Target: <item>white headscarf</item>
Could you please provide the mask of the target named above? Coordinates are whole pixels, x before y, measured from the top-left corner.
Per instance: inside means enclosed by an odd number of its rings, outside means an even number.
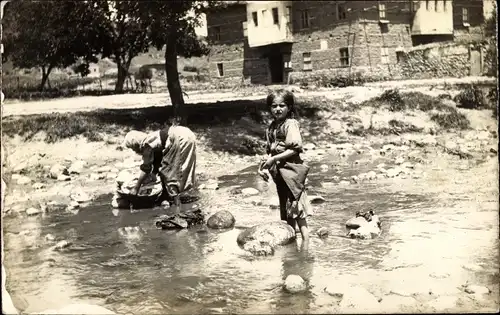
[[[147,136],[147,134],[139,131],[133,130],[126,134],[124,141],[122,145],[124,147],[129,148],[139,153],[142,147],[143,143]]]

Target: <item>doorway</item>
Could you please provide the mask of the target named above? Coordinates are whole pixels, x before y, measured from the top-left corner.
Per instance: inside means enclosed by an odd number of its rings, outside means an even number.
[[[284,54],[275,52],[275,53],[268,55],[269,65],[271,83],[283,83],[284,77],[284,64],[283,55]]]
[[[470,48],[470,76],[480,76],[482,73],[482,54],[480,48],[474,47],[475,48]]]

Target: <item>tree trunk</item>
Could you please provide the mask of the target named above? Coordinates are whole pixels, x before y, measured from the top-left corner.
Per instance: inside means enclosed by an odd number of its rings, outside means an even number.
[[[177,35],[175,31],[168,37],[165,53],[165,71],[167,79],[167,85],[171,101],[173,108],[174,117],[179,125],[185,125],[186,121],[184,110],[184,102],[182,90],[180,83],[178,70],[177,51],[176,42],[177,44]]]
[[[47,81],[49,77],[49,75],[53,67],[54,66],[50,66],[47,68],[44,67],[46,66],[42,66],[42,80],[39,89],[41,91],[43,91]]]
[[[127,75],[128,69],[125,69],[125,68],[120,59],[121,58],[116,58],[117,60],[117,65],[118,71],[117,76],[117,80],[115,84],[115,92],[121,93],[123,90],[124,84],[127,77]]]

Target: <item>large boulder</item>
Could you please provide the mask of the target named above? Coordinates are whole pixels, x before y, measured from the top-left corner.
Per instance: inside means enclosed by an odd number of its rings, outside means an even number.
[[[256,225],[245,230],[240,233],[237,238],[237,242],[240,246],[256,255],[267,254],[265,255],[273,254],[274,249],[279,246],[287,245],[295,239],[295,229],[284,221],[276,221],[267,223]]]
[[[208,218],[207,222],[207,226],[210,228],[215,229],[226,229],[231,228],[233,227],[235,223],[235,219],[233,215],[228,211],[227,210],[223,210],[217,212]]]

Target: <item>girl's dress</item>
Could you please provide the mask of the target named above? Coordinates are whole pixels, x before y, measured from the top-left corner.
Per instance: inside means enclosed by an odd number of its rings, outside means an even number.
[[[300,157],[300,153],[303,152],[302,145],[302,141],[299,122],[294,119],[287,119],[282,122],[273,121],[268,129],[266,133],[267,143],[267,153],[274,156],[290,149],[294,150],[298,153],[289,158],[278,162],[269,169],[271,175],[276,185],[281,205],[281,200],[286,200],[286,208],[280,207],[281,220],[285,220],[290,217],[296,219],[301,218],[305,218],[313,214],[305,189],[305,182],[309,169]]]
[[[195,186],[196,148],[196,139],[194,134],[189,128],[181,126],[171,126],[158,131],[145,134],[141,137],[135,137],[136,141],[129,141],[128,147],[131,147],[136,142],[142,155],[143,162],[140,168],[146,173],[150,173],[159,174],[168,197],[173,197]]]

